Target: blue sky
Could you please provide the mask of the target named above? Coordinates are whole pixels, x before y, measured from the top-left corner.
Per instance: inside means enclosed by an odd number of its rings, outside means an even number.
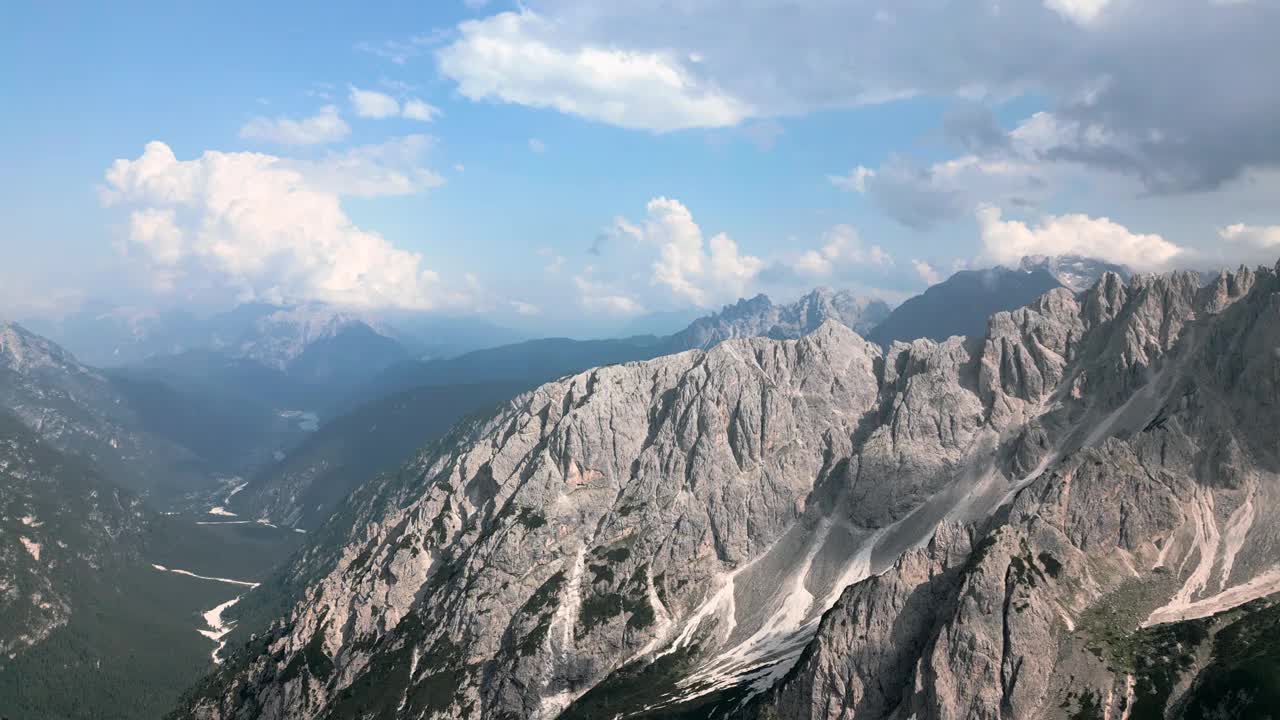
[[[367,7],[355,3],[27,4],[11,8],[0,51],[3,253],[0,301],[10,314],[65,311],[93,298],[146,306],[219,306],[246,299],[311,300],[480,314],[529,329],[601,334],[651,312],[698,312],[761,290],[783,300],[821,283],[899,300],[958,268],[1007,262],[1026,252],[1086,252],[1151,270],[1266,259],[1280,252],[1280,214],[1273,210],[1280,140],[1271,128],[1280,93],[1265,77],[1278,10],[1272,2],[1048,0],[1004,8],[989,2],[900,3],[756,0],[605,4],[564,0],[506,4],[443,0]],[[1172,73],[1196,52],[1195,72]]]

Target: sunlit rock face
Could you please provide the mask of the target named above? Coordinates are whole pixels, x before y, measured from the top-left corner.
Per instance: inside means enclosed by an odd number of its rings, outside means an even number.
[[[1025,308],[992,316],[984,336],[894,344],[884,351],[831,321],[799,340],[742,339],[654,360],[592,370],[542,386],[424,451],[413,464],[363,486],[279,580],[245,598],[241,629],[285,612],[190,698],[181,715],[208,718],[437,717],[606,717],[674,714],[812,718],[1059,717],[1096,705],[1118,717],[1144,681],[1118,639],[1141,626],[1196,617],[1269,592],[1278,526],[1263,508],[1275,506],[1280,284],[1272,270],[1242,271],[1202,284],[1197,274],[1102,278],[1082,294],[1056,288]]]

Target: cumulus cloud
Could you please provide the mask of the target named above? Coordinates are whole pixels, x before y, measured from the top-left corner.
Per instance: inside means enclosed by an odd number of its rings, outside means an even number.
[[[1034,228],[1021,221],[1003,219],[999,208],[985,206],[976,211],[984,252],[988,259],[1004,264],[1013,264],[1026,255],[1082,255],[1128,266],[1140,270],[1160,270],[1166,268],[1186,250],[1154,234],[1138,234],[1106,218],[1094,218],[1081,214],[1044,217]]]
[[[645,219],[637,224],[621,217],[616,219],[608,237],[625,242],[647,253],[657,253],[651,265],[650,284],[662,287],[684,302],[703,307],[742,296],[745,286],[763,269],[764,263],[759,258],[741,254],[735,241],[722,232],[705,243],[703,233],[687,207],[677,200],[658,196],[647,203]]]
[[[1272,263],[1280,252],[1280,225],[1272,226],[1263,226],[1240,224],[1233,224],[1219,230],[1219,236],[1235,255],[1243,257],[1246,261]]]
[[[662,132],[694,127],[720,127],[734,125],[754,113],[750,106],[699,79],[688,69],[688,57],[656,49],[646,50],[622,49],[602,38],[600,43],[582,42],[563,47],[557,34],[561,26],[526,8],[460,24],[460,38],[437,53],[441,73],[456,82],[460,93],[471,100],[490,100],[546,108],[624,127]]]
[[[311,179],[301,165],[275,156],[248,152],[229,153],[209,151],[192,160],[179,160],[166,144],[152,141],[138,158],[117,160],[107,171],[102,196],[105,204],[130,209],[126,251],[151,264],[159,278],[196,278],[223,286],[241,298],[276,301],[317,300],[358,307],[400,307],[425,309],[462,301],[445,287],[436,273],[424,267],[422,255],[397,248],[377,233],[357,227],[343,211],[338,193]]]
[[[290,145],[312,145],[336,142],[346,138],[350,132],[350,128],[340,116],[336,106],[329,105],[322,108],[316,115],[299,120],[283,117],[256,117],[252,119],[241,128],[239,134],[244,139]]]
[[[913,269],[920,279],[930,286],[934,285],[940,282],[944,279],[942,274],[929,263],[918,259],[912,259],[911,264]]]
[[[894,264],[890,254],[878,245],[864,246],[857,232],[852,226],[841,224],[829,230],[824,234],[822,247],[804,252],[791,265],[798,274],[819,278],[829,277],[842,268],[852,266],[866,266],[883,267]]]
[[[1273,2],[1050,0],[1015,3],[978,3],[956,0],[922,3],[839,3],[826,0],[708,0],[682,5],[678,13],[652,2],[602,3],[585,0],[526,0],[519,10],[461,24],[458,34],[437,52],[441,69],[465,97],[544,107],[616,125],[658,131],[739,124],[745,120],[876,103],[912,96],[1003,98],[1028,95],[1043,99],[1062,123],[1104,142],[1062,145],[1055,151],[1087,164],[1133,174],[1159,193],[1212,188],[1250,168],[1280,165],[1274,118],[1280,115],[1280,85],[1268,81],[1263,69],[1280,66],[1280,6]]]

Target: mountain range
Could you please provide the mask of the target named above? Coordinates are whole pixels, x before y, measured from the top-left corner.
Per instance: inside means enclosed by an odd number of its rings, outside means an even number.
[[[405,464],[360,486],[280,573],[238,606],[226,664],[188,695],[175,718],[489,717],[890,718],[1011,717],[1258,717],[1273,700],[1280,572],[1271,553],[1280,530],[1273,516],[1279,466],[1274,440],[1280,391],[1274,348],[1280,343],[1280,275],[1264,268],[1220,274],[1207,283],[1195,272],[1124,278],[1109,272],[1083,293],[1055,287],[1019,309],[994,313],[979,334],[880,345],[831,320],[799,339],[742,338],[654,359],[585,370],[521,394],[492,414],[464,422]]]
[[[379,371],[302,375],[303,357],[375,358],[387,335],[362,322],[337,332],[278,314],[289,328],[251,351],[192,350],[106,371],[86,366],[56,344],[11,323],[0,329],[0,529],[13,540],[0,553],[0,704],[25,716],[87,718],[105,701],[124,717],[231,718],[885,718],[1259,718],[1279,701],[1280,587],[1277,450],[1280,269],[1138,275],[1083,258],[1026,258],[1018,267],[961,272],[896,308],[821,288],[788,305],[746,298],[669,336],[587,341],[547,338],[423,361],[401,354]],[[87,678],[72,694],[55,692],[67,669]],[[328,404],[325,415],[283,409]]]

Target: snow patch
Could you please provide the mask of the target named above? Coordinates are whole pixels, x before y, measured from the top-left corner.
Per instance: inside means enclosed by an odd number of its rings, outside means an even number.
[[[152,563],[152,567],[158,571],[167,572],[183,575],[199,579],[220,582],[248,587],[252,589],[258,587],[259,583],[218,577],[200,575],[186,570],[170,568],[157,564]]]

